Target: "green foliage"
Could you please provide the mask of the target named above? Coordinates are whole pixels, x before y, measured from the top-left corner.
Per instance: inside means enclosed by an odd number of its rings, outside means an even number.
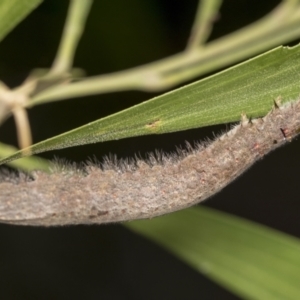
[[[0,41],[20,22],[34,9],[43,1],[41,0],[1,0],[0,5]]]
[[[125,224],[128,228],[151,239],[169,251],[206,276],[214,280],[244,299],[266,299],[270,300],[281,299],[298,299],[300,295],[300,288],[299,284],[300,278],[300,244],[299,240],[257,224],[214,210],[204,207],[185,210],[150,220],[135,221]]]
[[[172,91],[128,109],[78,128],[34,145],[28,149],[27,153],[35,154],[50,150],[64,148],[91,143],[106,141],[147,134],[159,134],[217,124],[239,121],[242,112],[252,118],[264,115],[271,109],[276,99],[281,98],[283,102],[297,98],[299,93],[300,69],[300,46],[290,47],[280,47],[217,74]],[[24,152],[21,151],[2,161],[1,163],[22,157]]]
[[[145,134],[158,134],[223,123],[238,121],[242,112],[251,117],[263,116],[272,107],[274,100],[281,96],[283,102],[294,99],[299,96],[300,65],[300,46],[290,47],[279,47],[220,73],[164,94],[141,104],[39,143],[30,147],[31,151],[14,153],[15,149],[10,148],[6,145],[0,143],[1,164],[25,155],[91,143],[100,142]],[[298,286],[300,270],[299,241],[283,234],[237,218],[204,208],[193,208],[149,221],[132,222],[125,226],[155,241],[194,268],[238,295],[251,299],[300,299],[300,291]],[[52,101],[117,90],[139,89],[144,90],[160,90],[174,85],[242,58],[249,57],[263,50],[293,39],[299,36],[300,21],[299,16],[299,0],[282,1],[280,14],[273,13],[242,31],[238,32],[207,45],[203,45],[211,28],[195,34],[196,40],[191,40],[187,52],[148,66],[136,68],[127,73],[117,73],[109,77],[99,77],[68,85],[60,85],[61,81],[55,82],[55,78],[72,72],[71,66],[74,54],[91,2],[83,0],[72,0],[74,17],[70,16],[68,26],[76,24],[77,30],[74,36],[66,33],[53,67],[45,76],[33,79],[33,87],[41,87],[43,82],[51,79],[51,89],[41,92],[37,89],[27,95],[30,101],[24,104],[24,108]],[[0,41],[11,30],[33,9],[42,1],[2,0],[0,4]],[[208,0],[202,2],[205,14],[198,13],[194,24],[208,24],[221,2]],[[33,156],[26,160],[13,161],[15,167],[30,170],[37,167],[47,170],[48,165],[47,161],[39,161]],[[139,81],[146,73],[163,80],[154,83],[150,81]],[[200,50],[195,48],[201,42]]]

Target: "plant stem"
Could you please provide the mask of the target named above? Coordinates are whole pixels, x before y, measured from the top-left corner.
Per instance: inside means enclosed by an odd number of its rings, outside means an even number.
[[[68,85],[54,87],[36,95],[28,105],[32,105],[71,98],[95,94],[129,90],[159,91],[164,90],[201,75],[214,69],[223,67],[236,62],[282,43],[289,41],[300,36],[300,9],[299,0],[286,0],[272,11],[270,14],[253,24],[230,35],[211,42],[204,47],[199,47],[193,51],[185,51],[162,60],[127,70],[106,75],[102,75],[88,78],[80,82],[72,83]]]
[[[72,66],[75,53],[77,46],[83,32],[86,20],[92,4],[92,0],[71,0],[70,6],[61,41],[57,54],[50,72],[51,74],[55,73],[55,74],[68,72]]]
[[[222,0],[200,0],[198,6],[195,19],[192,28],[189,40],[185,51],[191,51],[195,50],[199,47],[204,45],[210,34],[212,30],[213,26],[213,22],[216,17],[218,13],[219,8],[222,4]]]
[[[29,121],[26,109],[22,107],[18,107],[14,109],[13,108],[12,112],[14,116],[16,126],[19,145],[20,149],[26,148],[32,145],[32,139]]]

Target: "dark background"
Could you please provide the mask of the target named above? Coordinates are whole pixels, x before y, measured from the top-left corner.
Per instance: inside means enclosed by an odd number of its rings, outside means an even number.
[[[37,228],[0,225],[0,299],[203,299],[239,299],[192,269],[150,241],[129,231],[120,224],[100,226],[80,226],[57,228]],[[197,5],[197,0],[176,1],[172,0],[94,0],[91,14],[75,60],[75,66],[83,68],[89,76],[121,70],[156,60],[178,52],[184,49]],[[205,205],[264,224],[300,238],[299,213],[299,178],[300,161],[297,155],[300,149],[300,139],[274,152],[217,195],[207,201]],[[0,79],[12,87],[22,82],[31,69],[38,67],[48,68],[51,64],[58,44],[68,5],[68,0],[46,0],[0,44]],[[134,92],[107,94],[41,105],[29,110],[34,142],[48,138],[151,98],[157,94]],[[49,152],[40,155],[50,159],[56,156],[80,162],[94,156],[100,160],[103,155],[115,153],[120,157],[130,157],[138,152],[143,155],[156,149],[168,152],[185,143],[210,137],[227,127],[217,126],[170,134],[139,137]],[[211,40],[249,24],[259,18],[276,6],[281,1],[269,0],[224,0],[218,21],[215,25]],[[0,129],[1,142],[17,145],[14,123],[11,117]]]

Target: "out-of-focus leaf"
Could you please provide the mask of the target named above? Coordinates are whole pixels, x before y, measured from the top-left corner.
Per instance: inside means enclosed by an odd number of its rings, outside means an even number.
[[[0,41],[16,26],[34,9],[44,0],[1,0],[0,3]]]
[[[130,229],[154,241],[203,274],[244,299],[266,299],[270,300],[291,299],[300,299],[300,240],[263,226],[220,212],[203,207],[197,208],[192,208],[150,220],[136,221],[124,224]]]
[[[17,161],[10,162],[9,165],[14,168],[27,172],[29,172],[35,170],[42,170],[46,172],[50,172],[50,163],[48,160],[38,157],[31,156],[33,157],[28,157],[21,159]],[[3,143],[0,143],[0,158],[6,157],[16,152],[17,150],[18,149],[14,147]]]

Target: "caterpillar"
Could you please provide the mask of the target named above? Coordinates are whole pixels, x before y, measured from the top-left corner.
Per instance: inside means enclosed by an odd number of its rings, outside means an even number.
[[[283,105],[276,105],[265,117],[256,119],[250,121],[244,116],[239,124],[206,145],[199,145],[194,148],[189,147],[177,155],[169,156],[161,155],[160,159],[152,157],[147,162],[139,159],[131,163],[118,163],[108,160],[102,167],[94,165],[88,165],[82,170],[77,172],[75,168],[65,172],[61,170],[54,170],[51,174],[35,171],[30,178],[25,175],[13,178],[3,175],[0,181],[0,222],[5,223],[24,225],[47,226],[86,224],[96,224],[125,221],[137,219],[152,218],[191,206],[205,200],[219,191],[235,179],[257,161],[271,151],[291,141],[300,132],[300,99]]]

